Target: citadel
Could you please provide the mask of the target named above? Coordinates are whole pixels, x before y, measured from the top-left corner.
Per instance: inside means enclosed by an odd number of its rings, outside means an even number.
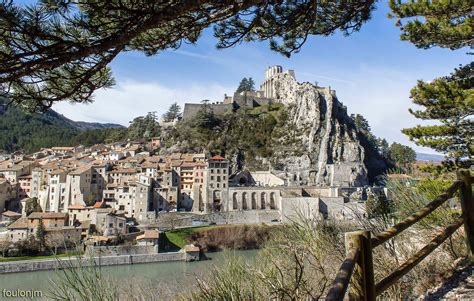
[[[315,152],[302,159],[298,157],[287,157],[288,169],[284,171],[262,170],[232,171],[226,158],[218,155],[210,156],[203,153],[174,153],[167,155],[157,155],[161,145],[160,136],[146,141],[131,141],[88,147],[55,147],[27,155],[12,156],[0,162],[0,210],[3,220],[14,221],[8,227],[8,237],[14,241],[24,239],[40,219],[57,221],[48,225],[47,231],[60,230],[78,233],[78,237],[83,238],[93,229],[104,236],[112,236],[127,233],[130,219],[141,225],[152,224],[168,213],[173,212],[187,214],[188,220],[204,219],[221,223],[238,223],[285,222],[301,212],[309,217],[345,219],[351,218],[355,210],[363,213],[363,202],[369,193],[381,193],[380,189],[368,187],[368,172],[365,166],[363,149],[348,130],[337,134],[333,127],[340,129],[337,116],[345,112],[345,108],[338,103],[334,91],[307,83],[297,84],[294,70],[283,71],[281,65],[267,68],[260,90],[236,93],[232,96],[225,96],[223,102],[209,104],[215,114],[223,114],[245,108],[253,108],[274,103],[292,104],[297,110],[303,101],[306,109],[304,118],[295,111],[293,117],[297,125],[309,130],[309,135],[302,138],[309,152]],[[203,104],[185,104],[182,119],[187,120],[194,118]],[[25,216],[26,202],[35,197],[44,212]],[[315,121],[315,113],[325,115]],[[314,132],[311,128],[316,126],[319,130]]]

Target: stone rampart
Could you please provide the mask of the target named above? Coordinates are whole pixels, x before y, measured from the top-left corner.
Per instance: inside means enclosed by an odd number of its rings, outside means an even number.
[[[202,107],[204,106],[204,104],[194,103],[186,103],[183,110],[183,120],[189,120],[194,118]],[[218,115],[222,115],[229,112],[233,112],[234,106],[232,103],[228,104],[224,103],[217,103],[215,104],[208,104],[208,105],[212,110],[214,114]]]

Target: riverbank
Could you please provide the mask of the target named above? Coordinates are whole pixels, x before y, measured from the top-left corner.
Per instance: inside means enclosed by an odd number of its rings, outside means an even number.
[[[24,260],[23,261],[7,262],[0,263],[0,274],[53,270],[75,267],[96,265],[101,266],[128,265],[147,263],[151,263],[175,261],[187,261],[198,260],[195,255],[191,255],[183,251],[163,253],[151,254],[122,255],[116,256],[103,256],[90,258],[84,257],[72,257],[64,259],[60,258],[52,259]]]
[[[176,261],[126,265],[108,266],[101,267],[101,272],[106,278],[122,285],[124,289],[128,290],[131,283],[141,287],[150,288],[150,292],[156,292],[155,297],[161,300],[171,300],[179,294],[188,292],[196,288],[196,277],[206,277],[214,267],[220,267],[227,264],[229,256],[237,256],[243,260],[251,262],[255,256],[256,251],[231,251],[227,252],[215,252],[206,254],[209,260],[198,261],[194,262]],[[62,277],[63,272],[50,270],[44,271],[17,273],[0,274],[0,278],[1,288],[11,291],[22,290],[29,290],[42,291],[44,297],[33,300],[51,300],[48,296],[51,289],[51,281]],[[23,298],[13,298],[7,300],[26,300]]]
[[[81,252],[73,252],[69,253],[65,253],[53,255],[47,255],[31,256],[27,256],[7,257],[0,257],[0,263],[7,262],[12,262],[30,260],[31,260],[54,259],[67,257],[80,256],[84,254]]]
[[[211,226],[204,226],[189,228],[185,228],[167,231],[164,233],[165,237],[165,249],[181,248],[188,244],[193,244],[197,246],[204,252],[212,252],[226,250],[247,250],[260,249],[269,239],[273,232],[281,228],[281,226],[277,225],[213,225]]]
[[[202,252],[213,252],[225,250],[247,250],[260,249],[270,237],[272,232],[280,228],[282,226],[256,225],[212,225],[207,226],[177,229],[168,231],[164,233],[165,252],[161,253],[134,254],[129,252],[126,255],[118,253],[108,252],[106,256],[96,256],[92,258],[85,256],[81,257],[77,256],[64,254],[60,256],[54,257],[48,256],[32,258],[28,260],[24,258],[11,258],[11,261],[0,262],[0,274],[53,270],[60,269],[67,267],[87,266],[93,264],[102,266],[125,265],[130,265],[144,263],[153,263],[171,261],[195,261],[199,260],[199,253],[189,250],[185,252],[185,245],[192,243],[200,248]]]

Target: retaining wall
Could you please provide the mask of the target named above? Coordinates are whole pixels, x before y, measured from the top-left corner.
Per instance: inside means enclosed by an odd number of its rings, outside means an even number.
[[[130,255],[134,255],[153,254],[158,253],[157,246],[141,246],[137,245],[127,246],[120,245],[122,246],[87,246],[86,253],[93,256],[113,256]]]
[[[92,259],[86,258],[70,258],[66,259],[57,259],[33,260],[10,262],[0,263],[0,274],[20,272],[26,272],[48,270],[52,270],[64,268],[83,266],[89,266],[93,264]],[[181,251],[179,252],[175,252],[152,254],[132,255],[108,256],[94,257],[95,264],[102,266],[125,265],[131,264],[150,263],[173,261],[189,261],[187,254]]]

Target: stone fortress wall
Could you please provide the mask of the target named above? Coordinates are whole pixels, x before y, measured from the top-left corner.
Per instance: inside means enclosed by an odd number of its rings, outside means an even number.
[[[195,118],[198,113],[204,106],[204,104],[198,103],[187,103],[184,105],[183,114],[183,120],[190,120],[194,118]],[[218,115],[222,115],[228,112],[232,112],[235,108],[234,104],[232,103],[210,103],[209,106],[212,110],[214,114]]]
[[[275,103],[276,93],[274,87],[275,76],[283,74],[287,74],[294,78],[296,73],[292,70],[283,71],[282,66],[270,66],[265,72],[265,78],[258,91],[246,91],[238,93],[237,92],[232,96],[225,95],[223,102],[212,103],[208,104],[215,115],[220,115],[237,110],[241,108],[253,108],[265,105],[269,105]],[[200,103],[185,103],[183,111],[183,120],[189,120],[193,119],[204,105]]]

